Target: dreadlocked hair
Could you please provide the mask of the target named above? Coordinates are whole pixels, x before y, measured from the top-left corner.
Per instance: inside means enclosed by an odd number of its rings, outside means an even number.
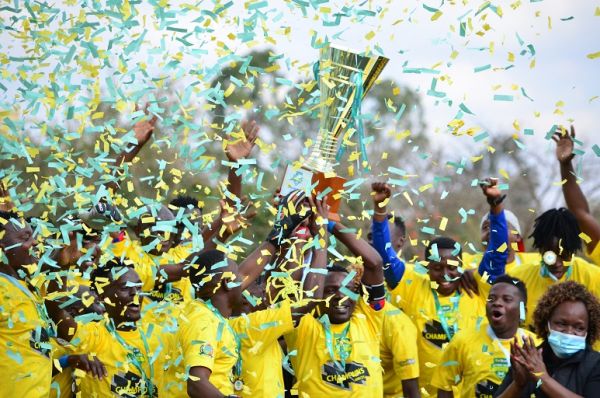
[[[186,196],[180,195],[170,201],[169,205],[175,207],[179,208],[183,208],[185,209],[190,207],[195,208],[202,209],[202,208],[199,204],[198,200],[190,196]]]
[[[541,251],[546,250],[553,247],[555,243],[554,239],[558,239],[560,246],[565,253],[569,254],[573,254],[582,249],[581,239],[579,237],[580,233],[580,229],[576,219],[572,212],[562,206],[561,208],[547,210],[535,220],[533,233],[529,236],[533,239],[533,247]]]

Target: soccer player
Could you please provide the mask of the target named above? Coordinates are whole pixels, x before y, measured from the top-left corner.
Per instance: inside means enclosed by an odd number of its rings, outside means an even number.
[[[52,378],[52,348],[50,338],[55,335],[52,323],[46,312],[38,287],[32,285],[29,279],[33,271],[37,270],[38,258],[33,252],[36,243],[30,225],[16,213],[1,211],[0,216],[0,246],[2,257],[0,264],[0,371],[3,381],[1,389],[5,397],[48,397]]]
[[[354,270],[349,267],[336,264],[328,267],[323,292],[324,301],[319,307],[321,316],[305,315],[292,333],[285,336],[289,352],[298,351],[292,361],[296,375],[298,395],[302,397],[371,397],[383,395],[382,371],[379,356],[379,343],[381,336],[385,298],[382,263],[381,258],[369,244],[340,224],[335,224],[332,231],[338,241],[342,242],[354,254],[360,256],[346,260]]]
[[[295,212],[283,214],[283,218],[276,223],[267,240],[244,260],[243,268],[248,269],[249,264],[258,271],[242,275],[238,266],[221,252],[216,250],[205,251],[194,257],[192,261],[196,266],[189,274],[196,291],[196,299],[186,305],[184,310],[187,319],[180,323],[178,339],[183,351],[183,364],[187,378],[187,395],[197,397],[252,396],[262,389],[269,397],[281,391],[284,381],[270,380],[273,385],[266,385],[270,381],[248,373],[248,369],[265,369],[259,363],[247,364],[253,360],[253,349],[258,356],[264,354],[261,350],[262,341],[267,347],[277,343],[277,338],[293,329],[293,320],[309,310],[314,304],[292,309],[290,301],[284,301],[279,307],[256,312],[234,319],[229,319],[234,311],[238,312],[242,303],[242,292],[246,285],[252,283],[283,241],[287,239],[300,223],[311,215],[311,211],[303,207],[304,194],[292,193],[283,201],[294,207]],[[312,265],[322,268],[325,264],[325,247],[316,251]],[[318,285],[319,272],[314,272],[309,278],[311,289]],[[271,364],[276,368],[280,364]]]
[[[460,397],[466,397],[491,398],[498,387],[502,382],[510,367],[510,344],[515,338],[520,339],[529,336],[535,337],[532,333],[518,327],[524,318],[525,303],[527,299],[527,292],[524,283],[517,279],[505,275],[497,278],[494,282],[487,299],[486,308],[486,315],[488,322],[478,325],[471,329],[461,330],[444,349],[440,363],[436,368],[432,380],[432,385],[438,388],[438,398],[450,398],[454,396],[453,387],[460,386]]]

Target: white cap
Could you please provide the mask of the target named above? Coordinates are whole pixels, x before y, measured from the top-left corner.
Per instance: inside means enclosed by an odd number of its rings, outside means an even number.
[[[511,226],[516,230],[518,234],[522,236],[522,234],[520,224],[517,217],[514,213],[509,210],[504,210],[505,217],[507,222]],[[482,219],[480,224],[480,228],[482,227],[484,222],[489,219],[489,213],[490,212],[486,213]]]

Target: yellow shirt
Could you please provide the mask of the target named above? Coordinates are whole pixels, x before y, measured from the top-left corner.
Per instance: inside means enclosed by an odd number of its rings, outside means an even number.
[[[514,268],[526,264],[535,263],[539,263],[541,260],[541,255],[537,252],[516,252],[514,259],[511,263],[507,263],[506,266],[505,273],[511,272]],[[463,264],[464,269],[478,269],[480,263],[483,255],[482,253],[471,253],[463,252],[462,258]]]
[[[380,344],[380,356],[383,369],[384,397],[389,398],[398,398],[403,397],[402,380],[414,379],[419,377],[418,349],[415,343],[417,339],[417,329],[407,315],[399,309],[395,307],[387,301],[384,308],[384,314],[382,332],[382,336]]]
[[[63,368],[61,372],[60,372],[52,378],[52,383],[50,395],[50,398],[69,398],[73,396],[73,370],[70,366],[66,368]],[[60,396],[58,393],[60,390]]]
[[[586,253],[587,255],[591,260],[594,264],[600,266],[600,244],[598,243],[597,243],[594,249],[591,253],[588,253],[586,248]]]
[[[48,397],[52,378],[52,346],[49,338],[52,333],[50,326],[40,315],[36,306],[43,306],[41,300],[28,291],[25,283],[14,278],[8,279],[2,274],[0,278],[0,374],[3,382],[0,388],[0,398],[6,398],[20,397],[25,398]]]
[[[435,388],[429,385],[435,367],[439,364],[443,346],[449,342],[448,337],[436,309],[435,301],[431,286],[431,281],[426,273],[422,274],[411,268],[407,267],[401,281],[391,293],[392,303],[403,309],[415,325],[418,332],[417,340],[419,364],[419,385],[427,389],[430,394],[435,394]],[[485,302],[481,296],[470,297],[466,294],[446,296],[439,296],[440,307],[444,312],[450,334],[454,330],[460,330],[472,328],[484,321],[485,317]]]
[[[241,340],[242,374],[244,389],[241,393],[241,397],[262,397],[283,398],[285,394],[282,369],[283,353],[278,341],[279,337],[294,330],[290,301],[283,301],[278,306],[255,312],[230,320],[230,324]]]
[[[285,336],[288,346],[288,351],[297,350],[294,366],[297,381],[298,397],[302,398],[371,397],[382,397],[383,391],[382,370],[379,358],[379,344],[383,319],[383,310],[375,311],[360,298],[349,322],[337,325],[331,325],[332,334],[340,336],[349,324],[347,337],[351,346],[350,355],[346,361],[344,369],[340,369],[332,360],[331,355],[326,343],[326,335],[324,326],[311,315],[305,315],[293,332]],[[336,361],[341,360],[336,352]]]
[[[436,367],[431,384],[436,387],[450,392],[453,387],[459,385],[461,392],[460,396],[464,398],[490,398],[502,382],[510,367],[510,343],[513,339],[498,339],[488,331],[489,326],[485,324],[478,327],[459,332],[444,349],[440,364]],[[538,339],[533,333],[520,328],[516,336],[531,336]]]
[[[541,297],[551,285],[568,280],[572,280],[582,284],[599,298],[600,296],[600,268],[593,265],[578,257],[574,257],[571,266],[571,273],[570,277],[565,273],[561,279],[556,282],[549,277],[541,275],[541,262],[533,263],[518,267],[513,270],[510,275],[520,279],[526,284],[527,290],[527,311],[526,324],[529,328],[533,323],[533,316],[537,303]]]
[[[106,321],[78,324],[77,332],[71,341],[74,351],[96,355],[106,368],[108,376],[99,380],[89,373],[85,373],[82,377],[79,384],[82,396],[97,398],[102,397],[113,398],[116,394],[127,397],[157,397],[160,389],[162,388],[165,344],[161,338],[162,334],[161,328],[156,325],[151,325],[147,327],[139,327],[135,330],[110,332],[106,327]],[[150,395],[146,377],[153,382],[154,394]],[[113,333],[117,333],[120,338],[119,340]]]
[[[183,278],[179,281],[168,284],[171,287],[169,292],[155,290],[155,281],[162,279],[167,275],[161,276],[159,273],[159,267],[164,265],[181,263],[190,255],[189,247],[181,245],[171,249],[166,253],[156,256],[145,252],[137,241],[126,239],[115,243],[110,247],[115,257],[129,259],[133,261],[135,270],[138,274],[142,283],[142,291],[151,293],[153,300],[161,300],[166,298],[172,301],[188,301],[193,298],[192,287],[188,277]]]
[[[224,395],[230,395],[234,393],[233,384],[234,379],[233,370],[238,358],[236,338],[227,321],[212,312],[205,302],[194,300],[187,303],[183,311],[185,317],[180,320],[178,336],[178,342],[184,356],[178,374],[184,376],[189,374],[189,368],[200,366],[211,370],[209,381],[214,386]],[[183,387],[182,396],[187,397],[187,390]]]

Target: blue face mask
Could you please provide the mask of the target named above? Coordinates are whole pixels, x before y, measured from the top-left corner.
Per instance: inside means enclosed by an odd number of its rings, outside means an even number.
[[[563,333],[551,329],[548,324],[549,333],[548,340],[547,340],[555,355],[560,358],[567,358],[575,354],[580,351],[585,349],[586,345],[586,336],[580,336]]]

